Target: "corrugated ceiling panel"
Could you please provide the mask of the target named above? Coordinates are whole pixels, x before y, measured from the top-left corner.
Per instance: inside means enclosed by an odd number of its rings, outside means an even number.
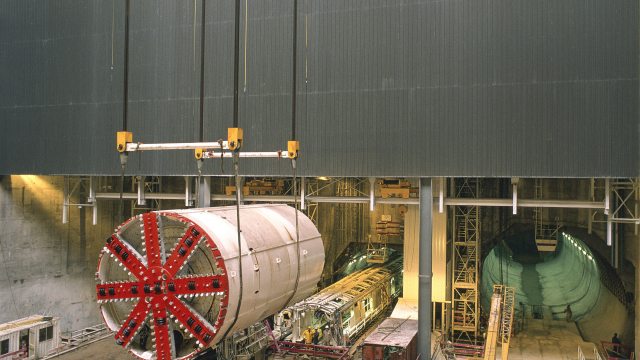
[[[638,177],[638,3],[630,0],[598,0],[586,2],[540,0],[516,2],[506,0],[470,1],[350,1],[311,0],[298,2],[297,138],[302,142],[298,173],[307,176],[466,176],[571,177]],[[115,132],[122,129],[124,30],[125,2],[107,1],[13,1],[2,2],[0,14],[0,123],[5,131],[0,137],[0,152],[6,156],[0,164],[0,173],[118,175],[120,163],[114,150]],[[199,138],[201,1],[145,1],[131,2],[128,127],[137,142],[195,141]],[[241,5],[239,124],[244,130],[246,151],[284,149],[291,135],[292,2],[248,0]],[[229,1],[209,0],[206,4],[204,141],[225,137],[233,117],[234,3]],[[128,167],[129,174],[187,175],[197,172],[192,152],[132,154]],[[241,173],[249,175],[291,175],[288,161],[248,160],[241,163]],[[219,163],[206,163],[203,174],[221,175]],[[226,174],[231,172],[230,162],[225,162]]]

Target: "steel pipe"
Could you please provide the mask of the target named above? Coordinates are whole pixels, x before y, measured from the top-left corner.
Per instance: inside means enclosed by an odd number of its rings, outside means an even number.
[[[431,312],[432,290],[432,226],[433,220],[432,213],[433,209],[432,192],[432,179],[428,178],[421,178],[419,188],[421,201],[419,208],[419,261],[418,290],[419,294],[418,301],[418,355],[421,359],[430,360],[431,356]]]
[[[603,202],[574,200],[531,200],[519,199],[517,203],[517,207],[565,208],[577,208],[602,210],[605,206]],[[443,204],[449,206],[481,206],[494,207],[498,206],[513,207],[513,199],[443,198]],[[307,202],[328,203],[371,203],[371,197],[349,196],[305,196]],[[243,197],[243,201],[284,202],[294,202],[294,197],[286,195],[252,195]],[[375,203],[388,204],[419,204],[419,198],[411,198],[407,199],[399,198],[385,198],[375,197]],[[150,199],[185,200],[185,194],[165,193],[145,193],[145,198]],[[219,195],[215,194],[210,196],[213,201],[231,201],[235,200],[235,195]],[[96,194],[96,199],[119,199],[119,193],[107,193],[101,192]],[[137,199],[137,193],[123,193],[123,199]],[[433,204],[438,204],[439,200],[437,197]]]
[[[240,207],[242,252],[241,260],[238,251],[236,220],[236,207],[229,207],[160,211],[137,216],[125,222],[107,240],[98,265],[96,294],[104,320],[110,330],[116,332],[116,343],[142,359],[167,359],[186,358],[221,341],[225,333],[233,334],[308,296],[319,280],[324,264],[324,249],[320,235],[311,221],[299,211],[299,253],[296,252],[296,209],[286,205],[254,205]],[[238,313],[235,305],[242,293],[244,298]],[[242,265],[243,280],[241,288],[238,277]],[[298,264],[300,268],[297,289],[295,287]]]
[[[269,158],[267,157],[276,158],[287,158],[287,151],[276,151],[274,152],[239,152],[239,157],[244,158]],[[218,153],[212,151],[210,152],[203,152],[203,159],[216,158],[230,158],[233,156],[232,152]]]
[[[518,199],[517,204],[518,207],[531,207],[554,208],[573,208],[596,209],[604,209],[604,203],[595,201],[567,200],[550,200]],[[512,199],[494,199],[466,198],[446,198],[444,201],[445,205],[456,206],[487,206],[492,207],[499,206],[512,207],[514,204]]]
[[[220,148],[220,144],[217,142],[208,142],[186,143],[161,143],[151,144],[137,143],[131,142],[133,143],[127,143],[125,150],[128,152],[140,151],[157,150],[166,150],[189,149],[207,149]],[[222,144],[223,148],[228,149],[227,141],[223,141]]]
[[[369,199],[370,205],[370,211],[375,211],[376,207],[375,202],[375,187],[376,179],[372,177],[373,178],[369,178],[370,184],[370,201]]]

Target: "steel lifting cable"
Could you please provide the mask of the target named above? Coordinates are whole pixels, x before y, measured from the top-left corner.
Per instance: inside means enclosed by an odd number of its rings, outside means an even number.
[[[124,184],[125,166],[126,162],[122,164],[121,181],[120,187],[119,202],[119,217],[118,226],[122,225],[123,219],[123,192]]]
[[[292,62],[293,66],[292,72],[292,141],[295,141],[296,125],[295,121],[296,113],[296,76],[297,70],[296,66],[297,58],[297,7],[298,1],[294,0],[293,7],[293,44],[292,48],[293,56]],[[297,154],[292,158],[293,178],[294,206],[296,225],[296,245],[297,267],[297,273],[294,288],[290,296],[285,303],[284,306],[285,308],[293,298],[297,291],[299,285],[300,271],[300,258],[299,235],[298,212],[297,181],[296,164]]]
[[[197,161],[198,169],[198,176],[196,186],[196,206],[194,207],[199,208],[200,206],[200,191],[201,173],[201,169],[203,161],[204,160],[200,159]]]
[[[129,34],[130,12],[130,0],[126,0],[125,28],[125,40],[124,63],[124,81],[123,88],[124,95],[123,104],[123,131],[127,131],[128,99],[128,74],[129,52]],[[124,181],[125,167],[129,156],[125,150],[120,156],[122,169],[121,176],[119,203],[119,218],[118,227],[123,223],[123,195]]]
[[[239,275],[239,283],[240,287],[238,303],[236,308],[236,312],[232,323],[226,331],[223,337],[224,340],[230,331],[235,325],[238,319],[242,301],[243,293],[243,283],[241,233],[240,222],[240,190],[241,192],[238,170],[239,150],[241,146],[239,144],[233,152],[233,158],[235,175],[236,189],[236,211],[237,221],[238,253]],[[240,0],[236,0],[235,7],[235,40],[234,63],[234,76],[233,127],[238,129],[238,84],[239,62],[239,32],[240,10]]]
[[[299,285],[300,271],[300,258],[299,235],[298,208],[297,185],[296,163],[296,159],[292,159],[293,175],[294,185],[293,183],[294,201],[295,220],[296,234],[296,243],[297,265],[297,273],[294,288],[290,296],[285,303],[283,308],[287,307],[297,291]]]
[[[235,325],[238,319],[242,301],[243,295],[243,281],[242,258],[241,230],[240,225],[240,193],[241,189],[238,168],[238,163],[239,155],[237,149],[233,154],[234,167],[235,175],[236,190],[236,194],[237,238],[238,251],[239,277],[239,297],[233,322],[226,331],[222,339],[226,338],[230,331]]]

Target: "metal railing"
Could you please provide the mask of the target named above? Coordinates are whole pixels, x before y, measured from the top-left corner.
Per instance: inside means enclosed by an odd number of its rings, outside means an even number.
[[[634,348],[631,346],[614,343],[610,342],[600,341],[602,347],[603,353],[607,360],[622,359],[631,359],[633,352]]]
[[[445,359],[454,359],[457,357],[484,357],[485,346],[477,345],[473,345],[462,343],[455,343],[448,341],[441,342],[443,355]]]
[[[109,332],[109,331],[105,323],[96,325],[86,328],[68,333],[62,335],[62,340],[63,344],[66,340],[70,345],[78,345],[96,338],[106,334]]]
[[[597,360],[603,360],[602,356],[600,355],[599,351],[598,351],[596,346],[595,345],[593,350],[594,354],[594,359]]]
[[[52,358],[74,350],[84,345],[104,338],[110,335],[110,331],[104,323],[79,330],[63,333],[61,336],[61,345],[49,351],[43,359]]]
[[[578,360],[586,360],[583,352],[580,346],[578,344]]]
[[[443,352],[442,345],[442,341],[436,340],[433,351],[432,352],[431,360],[445,360],[447,359],[444,354]]]
[[[277,341],[281,351],[318,356],[334,358],[341,360],[349,360],[349,348],[345,347],[339,347],[309,344]],[[276,349],[275,345],[269,345],[274,350]]]
[[[20,350],[2,355],[0,357],[1,360],[16,360],[23,359],[27,358],[28,354],[28,351],[26,347],[25,347],[21,349]]]

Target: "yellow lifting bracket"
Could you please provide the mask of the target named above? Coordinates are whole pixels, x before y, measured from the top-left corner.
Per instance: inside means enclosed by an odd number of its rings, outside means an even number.
[[[203,155],[204,152],[208,150],[207,149],[203,149],[202,148],[198,149],[195,149],[195,158],[198,160],[202,159]]]
[[[228,146],[230,150],[234,151],[239,150],[242,148],[243,136],[243,130],[240,128],[228,128]]]
[[[131,143],[132,141],[132,133],[130,132],[123,131],[121,132],[117,132],[117,150],[121,153],[125,152],[127,143]]]
[[[299,153],[299,141],[288,141],[288,157],[292,159],[296,159],[298,157]]]

